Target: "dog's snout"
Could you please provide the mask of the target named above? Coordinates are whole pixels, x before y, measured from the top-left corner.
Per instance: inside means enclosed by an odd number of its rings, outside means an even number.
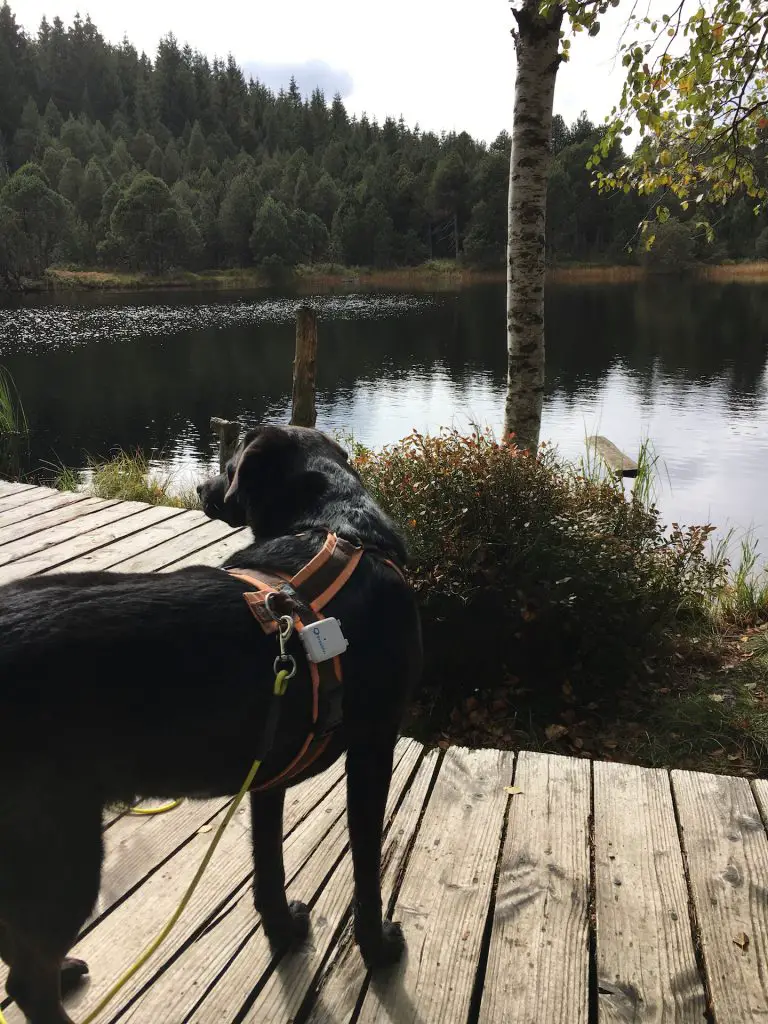
[[[204,485],[201,483],[196,486],[196,490],[198,497],[200,497],[201,498],[203,493]]]

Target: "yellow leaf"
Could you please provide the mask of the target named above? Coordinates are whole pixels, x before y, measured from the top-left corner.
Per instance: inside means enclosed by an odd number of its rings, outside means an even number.
[[[522,793],[523,791],[521,788],[513,786],[505,786],[503,791],[508,794],[514,796]]]

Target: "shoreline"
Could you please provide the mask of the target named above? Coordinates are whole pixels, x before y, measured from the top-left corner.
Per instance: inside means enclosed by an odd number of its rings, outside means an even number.
[[[505,283],[506,271],[502,268],[490,270],[473,269],[456,265],[451,261],[442,261],[413,267],[384,270],[326,265],[299,267],[276,278],[267,276],[256,268],[193,272],[189,271],[157,276],[145,273],[87,269],[53,268],[46,271],[42,280],[27,283],[21,294],[60,292],[185,290],[264,290],[287,287],[299,292],[348,287],[369,289],[404,288],[419,290],[451,291],[478,284]],[[631,283],[668,276],[652,273],[637,265],[610,265],[564,264],[547,268],[547,280],[553,283],[574,284]],[[719,282],[768,283],[768,261],[694,266],[684,273],[692,278]]]

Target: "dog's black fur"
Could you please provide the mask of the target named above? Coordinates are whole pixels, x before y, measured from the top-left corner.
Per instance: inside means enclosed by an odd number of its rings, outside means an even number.
[[[101,817],[104,804],[146,796],[216,796],[236,793],[248,771],[263,724],[272,684],[276,640],[259,629],[243,599],[244,584],[216,568],[195,567],[165,574],[85,573],[42,577],[0,587],[0,717],[3,751],[0,773],[0,954],[10,968],[7,989],[34,1024],[68,1024],[59,989],[87,970],[83,963],[65,958],[98,895],[102,856]],[[323,757],[303,778],[325,768],[347,750],[348,817],[355,878],[355,932],[365,962],[372,967],[395,961],[404,947],[398,926],[382,920],[379,872],[382,828],[396,738],[407,695],[421,668],[420,627],[413,595],[396,572],[368,554],[326,610],[339,618],[350,646],[343,656],[344,692],[343,723]],[[328,529],[406,560],[402,539],[363,487],[341,448],[318,431],[266,426],[248,433],[224,473],[198,488],[207,515],[252,528],[255,542],[228,561],[233,566],[295,573],[319,550]],[[282,849],[283,789],[251,794],[256,904],[269,940],[279,948],[306,936],[308,908],[286,902]],[[285,696],[277,739],[260,772],[265,779],[289,764],[308,733],[310,683],[299,675]]]

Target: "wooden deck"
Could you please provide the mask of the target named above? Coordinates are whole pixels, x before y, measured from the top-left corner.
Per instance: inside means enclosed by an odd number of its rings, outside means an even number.
[[[117,997],[100,1021],[169,1024],[393,1022],[397,1024],[626,1024],[630,1022],[743,1024],[768,1020],[768,782],[596,762],[528,752],[425,750],[412,740],[400,741],[389,802],[383,864],[384,905],[404,925],[408,957],[388,975],[369,979],[351,939],[352,874],[344,812],[343,764],[291,791],[286,806],[285,853],[289,895],[312,905],[312,935],[305,949],[273,959],[251,903],[247,811],[236,814],[187,912],[165,945]],[[197,513],[89,498],[0,482],[0,582],[42,572],[97,568],[164,571],[194,562],[217,564],[246,539]],[[92,979],[67,1003],[74,1021],[80,1021],[162,927],[187,885],[223,812],[225,801],[189,802],[160,817],[106,817],[103,891],[75,952],[90,962]],[[2,1004],[9,1024],[22,1024],[17,1008]]]

